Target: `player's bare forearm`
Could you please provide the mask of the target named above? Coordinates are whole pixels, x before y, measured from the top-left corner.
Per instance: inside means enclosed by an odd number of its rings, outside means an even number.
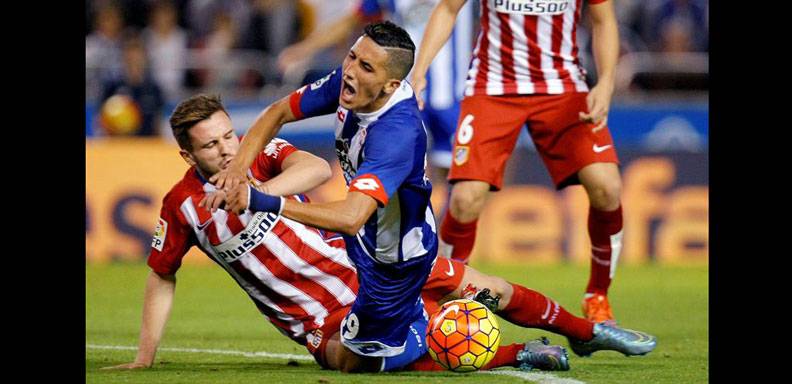
[[[283,124],[296,120],[289,105],[289,97],[287,96],[275,102],[260,113],[250,128],[246,133],[241,143],[238,151],[231,164],[235,169],[244,171],[250,167],[256,157],[266,146],[279,131]]]
[[[441,0],[435,7],[428,21],[423,35],[413,71],[415,77],[424,77],[432,61],[451,35],[457,15],[467,0]]]
[[[175,289],[176,279],[174,275],[161,275],[152,271],[149,275],[146,286],[138,352],[135,362],[150,367],[153,363],[155,355],[171,310]]]
[[[349,192],[345,200],[327,203],[307,204],[289,200],[285,201],[281,214],[284,216],[307,225],[326,230],[343,233],[349,235],[355,235],[377,208],[377,202],[371,197],[359,192]]]
[[[283,196],[303,193],[309,191],[327,181],[332,177],[332,171],[328,163],[323,159],[307,152],[301,151],[296,151],[288,156],[282,163],[282,172],[262,185],[262,191],[271,195]]]
[[[614,72],[618,60],[619,50],[619,41],[618,26],[613,4],[613,1],[607,1],[602,3],[590,5],[590,12],[592,24],[593,54],[597,68],[598,84],[603,83],[608,83],[611,87],[615,79]]]

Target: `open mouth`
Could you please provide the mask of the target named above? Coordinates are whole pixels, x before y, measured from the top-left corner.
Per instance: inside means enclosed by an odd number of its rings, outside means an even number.
[[[341,96],[342,100],[346,102],[350,102],[356,93],[356,89],[350,83],[345,80],[343,80]]]

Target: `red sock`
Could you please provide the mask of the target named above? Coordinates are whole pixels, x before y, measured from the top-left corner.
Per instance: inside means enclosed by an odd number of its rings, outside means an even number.
[[[483,370],[487,370],[500,367],[508,366],[513,367],[517,367],[517,362],[516,358],[517,352],[524,348],[525,344],[517,343],[516,344],[500,345],[492,360],[481,369]]]
[[[540,293],[520,285],[512,284],[513,292],[511,299],[507,307],[496,313],[507,320],[519,326],[543,329],[579,340],[588,341],[593,337],[593,323],[573,315],[568,312],[556,302],[548,298]]]
[[[403,370],[408,371],[442,371],[447,370],[439,364],[434,361],[428,353],[426,353],[420,357],[420,358],[404,367]]]
[[[586,293],[606,295],[615,271],[622,245],[622,209],[620,205],[615,211],[600,211],[590,206],[588,221],[588,229],[592,247],[591,271]]]
[[[523,349],[524,344],[519,344],[500,345],[496,353],[492,360],[481,369],[486,370],[499,367],[507,366],[516,367],[517,363],[516,356],[517,352]],[[404,371],[444,371],[446,369],[434,361],[427,352],[418,359],[410,364],[404,367]]]
[[[467,223],[462,223],[458,221],[451,215],[450,210],[446,210],[440,229],[440,236],[442,241],[453,246],[453,250],[451,255],[443,255],[462,262],[467,263],[469,257],[475,243],[477,224],[477,219]]]

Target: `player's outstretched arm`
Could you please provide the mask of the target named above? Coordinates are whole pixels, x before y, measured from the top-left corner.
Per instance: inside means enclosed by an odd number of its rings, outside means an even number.
[[[412,73],[411,81],[410,82],[415,92],[420,109],[423,110],[424,106],[424,102],[421,96],[421,92],[426,86],[426,74],[431,63],[439,51],[449,38],[452,32],[457,15],[467,0],[441,0],[435,7],[426,26]]]
[[[602,3],[589,5],[592,25],[593,53],[597,70],[597,83],[587,97],[588,114],[583,111],[579,113],[581,120],[596,124],[592,131],[597,131],[606,125],[609,108],[615,84],[615,68],[618,60],[619,46],[618,26],[614,9],[613,1],[607,1]]]
[[[103,368],[104,369],[132,369],[147,368],[152,367],[156,352],[171,310],[175,289],[176,280],[175,275],[161,275],[152,271],[147,279],[138,352],[134,362]]]
[[[308,152],[302,151],[297,151],[287,156],[281,166],[282,172],[275,177],[262,184],[262,192],[272,195],[279,196],[293,195],[307,192],[324,183],[332,177],[332,170],[329,164],[323,159]]]
[[[226,210],[239,213],[247,209],[256,212],[270,212],[279,214],[304,224],[321,229],[352,235],[356,234],[378,207],[377,200],[363,193],[355,191],[348,192],[344,200],[326,203],[302,203],[263,193],[247,185],[239,185],[224,197]]]
[[[237,185],[246,183],[246,171],[258,155],[279,131],[282,125],[296,120],[289,105],[289,97],[287,96],[273,103],[260,113],[246,134],[235,157],[227,168],[210,177],[209,181],[219,189],[234,189]]]

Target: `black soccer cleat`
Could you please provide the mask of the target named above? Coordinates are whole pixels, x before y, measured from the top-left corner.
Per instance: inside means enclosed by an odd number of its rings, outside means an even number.
[[[463,290],[461,296],[466,299],[472,300],[481,303],[491,311],[494,312],[498,311],[499,301],[501,297],[498,295],[493,298],[490,294],[491,292],[489,288],[484,288],[480,290],[471,284],[468,284]]]
[[[517,352],[516,358],[519,363],[518,368],[525,371],[536,369],[546,371],[566,371],[570,369],[568,355],[567,351],[564,347],[556,345],[550,345],[549,340],[544,336],[539,339],[530,341],[526,343],[524,348]]]

